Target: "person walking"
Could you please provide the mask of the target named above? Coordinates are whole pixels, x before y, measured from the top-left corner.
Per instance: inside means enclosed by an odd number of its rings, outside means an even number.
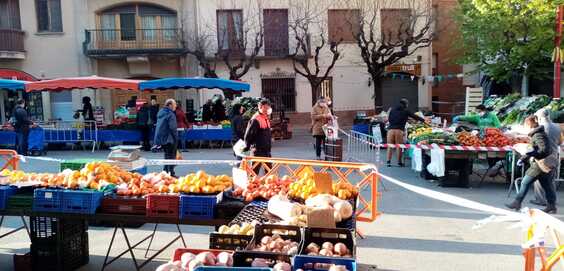
[[[387,144],[404,144],[404,132],[406,124],[409,118],[417,120],[421,122],[425,122],[424,119],[416,115],[408,110],[409,102],[406,98],[402,98],[397,106],[391,109],[389,113],[388,119],[389,125],[387,133]],[[402,149],[397,148],[397,152],[398,166],[403,167],[404,165],[402,161]],[[392,148],[388,147],[387,154],[387,166],[391,168]]]
[[[311,117],[312,125],[311,123],[312,131],[312,135],[315,140],[315,146],[316,156],[317,160],[321,160],[321,151],[326,139],[325,134],[323,130],[323,126],[327,124],[332,118],[332,115],[327,102],[324,97],[320,97],[312,108]]]
[[[535,180],[539,181],[545,191],[545,195],[547,200],[547,206],[543,211],[547,213],[556,213],[556,197],[553,179],[558,164],[557,155],[551,147],[548,137],[543,126],[540,126],[536,116],[532,116],[525,119],[524,124],[525,128],[530,131],[529,135],[533,150],[525,155],[516,164],[521,166],[529,160],[530,166],[522,180],[520,189],[514,201],[505,206],[511,209],[517,210],[521,210],[521,205],[529,189]]]
[[[235,143],[240,140],[244,140],[245,131],[245,127],[243,117],[244,111],[245,113],[245,108],[240,104],[235,104],[232,109],[231,118],[230,117],[231,125],[232,129],[233,143]]]
[[[16,149],[19,155],[28,155],[28,139],[30,130],[30,126],[34,124],[29,120],[28,112],[25,109],[25,101],[22,99],[18,99],[16,103],[16,107],[13,114],[14,118],[14,127],[16,134]]]
[[[142,147],[144,151],[149,151],[150,149],[150,143],[151,125],[149,125],[150,115],[148,103],[145,102],[140,108],[138,112],[137,113],[137,118],[136,123],[138,128],[141,132],[142,140]]]
[[[177,153],[177,144],[178,140],[177,127],[177,122],[175,114],[176,107],[176,103],[174,99],[167,99],[163,108],[159,112],[157,116],[157,121],[154,142],[155,145],[160,145],[164,150],[164,159],[168,159],[172,160],[176,159]],[[171,165],[165,165],[163,170],[169,173],[170,175],[175,176],[174,170],[175,166]]]
[[[561,129],[559,125],[552,122],[550,118],[551,112],[549,109],[544,108],[539,110],[534,114],[537,116],[539,124],[543,126],[548,138],[551,147],[555,152],[559,152],[562,144]],[[535,199],[531,200],[530,203],[542,206],[546,206],[547,202],[545,195],[546,194],[540,183],[541,182],[534,182],[533,188]],[[555,176],[554,180],[558,176]]]
[[[258,112],[253,116],[249,122],[244,136],[244,140],[246,144],[247,148],[251,150],[251,156],[264,157],[271,157],[271,149],[272,141],[271,130],[271,126],[269,117],[272,112],[270,101],[266,99],[262,99],[258,105]]]

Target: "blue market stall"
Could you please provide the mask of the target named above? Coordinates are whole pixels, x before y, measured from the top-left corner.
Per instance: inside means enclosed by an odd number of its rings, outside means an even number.
[[[229,80],[218,78],[187,77],[185,78],[167,78],[141,82],[138,87],[142,91],[157,90],[180,89],[214,89],[229,90],[237,92],[246,92],[250,91],[250,84],[244,82]],[[210,140],[228,142],[232,140],[232,133],[230,128],[205,128],[203,129],[191,129],[180,134],[180,138],[186,141],[203,141]]]

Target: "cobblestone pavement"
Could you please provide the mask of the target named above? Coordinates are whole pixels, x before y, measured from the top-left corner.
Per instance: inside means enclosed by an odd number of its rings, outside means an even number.
[[[359,223],[359,228],[366,237],[357,241],[359,269],[366,270],[459,270],[522,270],[523,262],[520,249],[521,235],[520,229],[508,229],[509,224],[493,224],[473,231],[472,227],[476,221],[489,216],[483,213],[458,207],[421,196],[405,190],[392,184],[384,182],[379,208],[382,214],[374,223]],[[407,168],[388,168],[383,167],[380,172],[408,183],[477,201],[494,206],[500,206],[507,201],[507,187],[502,183],[488,182],[477,189],[475,175],[472,189],[451,188],[441,188],[431,182],[422,179],[413,171]],[[311,139],[304,131],[298,131],[292,140],[276,142],[273,151],[275,156],[308,159],[315,158]],[[90,243],[90,263],[79,270],[100,270],[112,232],[111,228],[91,227],[89,231]],[[29,252],[29,239],[23,231],[0,240],[0,271],[12,270],[12,254]],[[214,230],[210,227],[181,226],[189,247],[204,248],[208,246],[208,232]],[[231,151],[226,149],[192,149],[182,154],[185,159],[223,160],[233,158]],[[108,150],[91,153],[87,151],[50,151],[46,156],[61,159],[84,158],[104,158],[108,155]],[[59,166],[57,162],[36,161],[32,160],[22,164],[22,168],[29,171],[40,171],[57,172]],[[202,168],[211,173],[230,173],[230,165],[215,165],[213,166],[187,166],[178,168],[177,173],[181,175],[194,170]],[[163,244],[174,237],[175,228],[170,225],[163,225],[157,236],[153,247]],[[109,271],[126,270],[133,270],[128,254],[125,259],[122,259],[105,269]],[[153,225],[147,224],[140,228],[130,231],[132,242],[141,239],[152,230]],[[154,270],[158,264],[169,259],[173,251],[172,247],[166,251],[152,264],[142,270]],[[19,225],[19,219],[9,217],[0,230],[0,234]],[[118,242],[114,251],[125,249],[125,245],[118,233]],[[160,158],[163,154],[143,153],[146,158]],[[143,257],[144,251],[138,250],[136,254],[138,258]],[[161,170],[155,166],[148,170]],[[562,192],[558,192],[558,196],[562,196]],[[558,204],[564,211],[564,206]]]

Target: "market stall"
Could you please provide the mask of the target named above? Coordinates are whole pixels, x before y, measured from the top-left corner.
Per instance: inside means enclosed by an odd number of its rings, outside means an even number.
[[[240,169],[234,169],[232,177],[225,175],[213,176],[201,170],[176,179],[163,172],[146,174],[132,173],[105,162],[91,162],[76,170],[67,169],[57,174],[30,173],[14,170],[5,170],[0,173],[0,216],[30,216],[31,262],[53,271],[63,265],[71,271],[88,262],[88,229],[85,222],[102,220],[114,223],[114,230],[104,263],[104,267],[130,252],[134,269],[139,270],[178,240],[186,247],[182,233],[177,225],[178,236],[161,248],[141,262],[131,251],[149,240],[149,249],[158,231],[158,224],[216,226],[216,231],[211,233],[209,248],[224,250],[227,254],[213,261],[222,262],[231,259],[223,265],[240,267],[257,266],[280,268],[280,264],[289,265],[319,262],[348,265],[347,270],[353,271],[356,264],[355,239],[359,233],[357,221],[373,222],[379,214],[377,210],[378,192],[378,176],[374,166],[360,163],[337,163],[284,159],[244,158]],[[131,244],[124,224],[132,221],[155,224],[153,232],[139,242]],[[178,165],[192,165],[223,162],[213,161],[174,161],[152,160],[148,164],[174,163]],[[128,249],[120,253],[111,252],[113,245],[121,239],[116,234],[120,231]],[[175,251],[175,260],[188,257],[183,255],[187,250],[183,248]],[[197,253],[215,251],[201,248],[189,250]],[[319,233],[332,233],[342,237],[318,236]],[[325,242],[331,242],[332,249],[326,248]],[[211,265],[211,262],[203,261],[198,265]],[[262,170],[265,174],[258,176],[257,170]],[[273,241],[266,243],[267,236]],[[277,243],[285,244],[278,248]]]

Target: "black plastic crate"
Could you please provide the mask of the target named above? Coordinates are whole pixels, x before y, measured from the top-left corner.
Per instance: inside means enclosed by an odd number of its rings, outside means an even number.
[[[64,241],[69,238],[86,233],[88,229],[88,225],[86,220],[66,219],[62,219],[50,217],[30,217],[30,236],[32,243],[38,243],[56,245]]]
[[[258,201],[253,201],[244,207],[242,211],[228,224],[230,225],[246,223],[251,223],[254,221],[258,221],[259,223],[274,222],[281,221],[277,218],[272,216],[267,216],[267,210],[268,202]]]
[[[271,267],[277,262],[285,262],[291,264],[291,260],[293,256],[288,255],[271,253],[272,254],[266,254],[265,252],[247,251],[235,251],[233,255],[233,261],[234,267],[251,267],[252,262],[256,259],[259,258],[267,260],[271,262],[270,267]]]
[[[245,249],[252,240],[253,236],[251,235],[224,234],[216,233],[211,231],[209,241],[209,249],[213,249],[232,250]]]
[[[351,254],[353,259],[356,258],[356,247],[354,235],[355,233],[349,230],[336,228],[335,229],[323,228],[305,228],[304,233],[304,240],[301,247],[300,252],[301,255],[307,255],[306,248],[310,243],[314,243],[321,247],[324,242],[330,242],[334,245],[337,243],[343,243],[349,250]],[[323,255],[318,257],[324,257]]]
[[[16,194],[9,197],[7,201],[6,208],[7,211],[29,211],[32,209],[33,201],[33,193],[28,193],[24,194]]]
[[[55,245],[51,244],[44,244],[32,243],[31,248],[31,261],[33,270],[67,271],[75,270],[89,262],[89,251],[88,234],[84,233],[68,237],[60,243]]]
[[[252,249],[258,246],[264,236],[269,235],[278,234],[282,239],[294,241],[298,243],[298,253],[301,246],[302,238],[301,228],[295,226],[277,225],[271,224],[267,224],[265,225],[257,225],[255,228],[255,232],[252,240],[245,250],[236,251],[234,255],[234,266],[239,267],[246,267],[251,266],[252,261],[257,258],[261,258],[271,260],[275,263],[277,261],[282,261],[290,263],[291,259],[294,255],[270,252],[254,251]]]

